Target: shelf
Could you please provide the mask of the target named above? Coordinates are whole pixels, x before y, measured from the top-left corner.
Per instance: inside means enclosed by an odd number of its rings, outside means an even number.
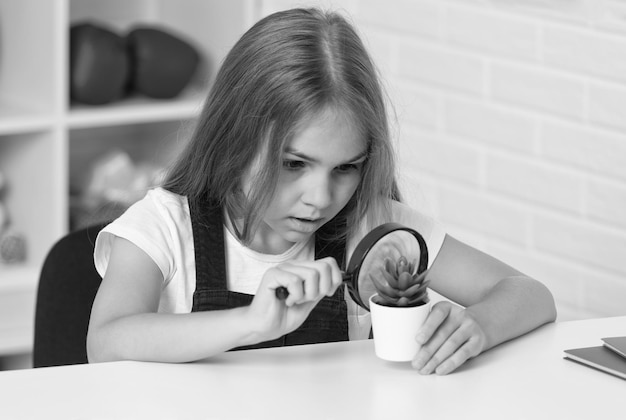
[[[34,337],[32,327],[30,328],[17,327],[12,329],[0,330],[0,355],[11,355],[26,354],[32,351],[33,339]]]
[[[76,105],[72,107],[67,118],[67,123],[70,129],[126,125],[142,123],[183,120],[192,119],[199,114],[205,95],[204,91],[191,90],[172,100],[153,100],[141,97],[131,97],[110,105],[94,107],[83,105]]]
[[[39,269],[31,266],[8,266],[0,265],[0,355],[7,354],[16,354],[30,351],[32,346],[34,326],[35,306]]]
[[[55,118],[49,114],[26,109],[16,106],[13,104],[0,103],[0,136],[5,135],[21,134],[47,130],[53,128],[55,124]]]
[[[6,265],[0,264],[0,293],[32,291],[36,289],[40,272],[40,268],[22,264],[10,265]]]

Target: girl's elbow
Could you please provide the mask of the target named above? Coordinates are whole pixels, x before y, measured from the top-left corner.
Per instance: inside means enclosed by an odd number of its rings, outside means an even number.
[[[548,295],[549,293],[550,302],[550,306],[549,322],[553,322],[556,321],[558,313],[556,306],[556,303],[554,297],[547,287],[546,288]]]
[[[88,363],[98,363],[119,360],[119,358],[115,357],[114,353],[110,347],[109,340],[104,339],[102,332],[95,329],[90,328],[87,335],[86,346],[87,359]]]
[[[87,359],[88,363],[97,363],[105,361],[102,354],[102,346],[98,344],[97,333],[96,333],[90,329],[87,335],[86,346]]]
[[[535,280],[536,287],[538,288],[538,294],[542,297],[541,301],[543,301],[542,306],[544,310],[546,323],[555,321],[557,317],[557,312],[555,300],[553,295],[549,288],[544,284],[540,282]]]
[[[518,305],[526,311],[535,315],[527,319],[533,319],[535,326],[556,321],[557,315],[557,311],[554,296],[547,286],[541,282],[535,279],[525,275],[511,277],[504,280],[505,284],[513,288],[516,292]]]

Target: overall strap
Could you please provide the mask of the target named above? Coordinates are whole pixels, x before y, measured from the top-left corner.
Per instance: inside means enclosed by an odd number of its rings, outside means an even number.
[[[190,200],[189,204],[193,236],[196,268],[196,290],[227,290],[226,263],[226,257],[225,253],[222,209],[214,200],[208,200],[200,202]],[[194,294],[193,311],[199,310],[203,303],[200,295]]]

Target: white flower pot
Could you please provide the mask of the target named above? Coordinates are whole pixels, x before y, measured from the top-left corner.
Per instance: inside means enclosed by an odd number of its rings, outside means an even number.
[[[390,361],[411,361],[419,349],[419,345],[415,339],[418,331],[426,319],[430,311],[431,306],[430,302],[420,306],[414,307],[390,307],[377,304],[372,299],[378,295],[374,295],[369,300],[374,338],[375,353],[379,358]]]

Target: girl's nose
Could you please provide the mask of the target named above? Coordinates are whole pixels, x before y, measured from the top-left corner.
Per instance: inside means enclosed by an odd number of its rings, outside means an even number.
[[[332,202],[332,191],[333,185],[332,180],[328,175],[324,174],[322,175],[313,175],[304,180],[302,187],[303,188],[302,201],[307,204],[319,209],[322,209],[329,206]]]

